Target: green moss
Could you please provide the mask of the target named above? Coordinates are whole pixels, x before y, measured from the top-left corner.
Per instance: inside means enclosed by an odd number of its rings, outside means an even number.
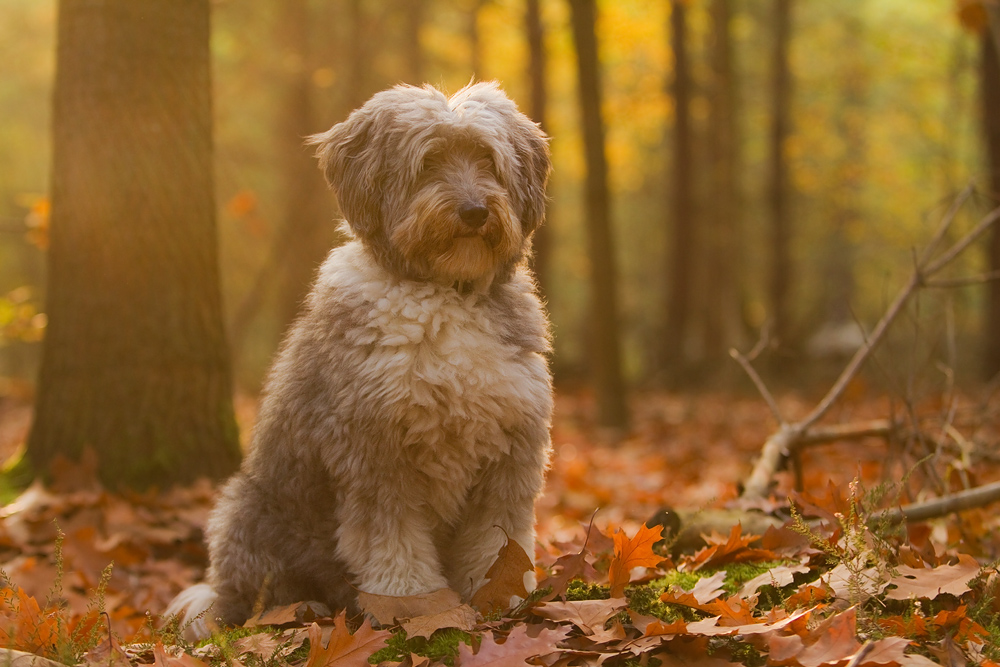
[[[407,639],[406,634],[402,629],[397,629],[389,639],[385,647],[371,655],[368,659],[369,664],[377,664],[384,661],[401,661],[407,656],[412,653],[429,658],[435,661],[439,660],[448,665],[453,665],[458,654],[460,642],[471,646],[472,640],[471,635],[460,630],[451,628],[439,630],[433,634],[429,640],[422,637]]]
[[[586,583],[581,580],[573,580],[568,583],[566,594],[566,601],[610,599],[610,589],[606,586]]]

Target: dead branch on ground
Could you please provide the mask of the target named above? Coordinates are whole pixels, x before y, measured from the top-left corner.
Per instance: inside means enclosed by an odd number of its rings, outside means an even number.
[[[921,255],[915,259],[914,269],[908,281],[888,308],[864,343],[856,352],[827,393],[803,419],[789,422],[781,414],[774,399],[746,356],[735,350],[729,352],[744,368],[763,396],[779,423],[778,429],[768,438],[744,486],[742,499],[753,499],[765,497],[774,477],[784,460],[806,445],[830,441],[834,430],[816,425],[840,398],[848,385],[884,338],[887,331],[900,314],[912,295],[920,288],[928,286],[931,278],[947,266],[1000,219],[1000,207],[993,210],[981,219],[972,229],[944,251],[938,253],[938,248],[944,239],[959,211],[972,194],[971,187],[963,191],[948,210],[931,240]],[[896,428],[896,424],[884,423],[874,432],[867,432],[864,426],[848,425],[841,427],[841,438],[856,433],[887,436]]]

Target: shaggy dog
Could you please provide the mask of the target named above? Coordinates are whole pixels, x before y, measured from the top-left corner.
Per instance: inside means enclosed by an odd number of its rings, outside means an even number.
[[[547,321],[525,262],[533,230],[542,222],[550,163],[546,137],[494,83],[476,83],[448,98],[432,87],[399,86],[380,93],[327,132],[312,137],[322,169],[336,193],[352,239],[330,253],[270,372],[251,447],[240,472],[226,484],[206,530],[211,560],[206,586],[180,600],[191,616],[215,600],[210,615],[229,624],[241,624],[259,608],[309,599],[356,611],[356,592],[405,597],[451,587],[466,600],[479,588],[507,535],[531,555],[534,549],[533,504],[542,487],[548,452],[552,397],[546,356],[550,349]]]

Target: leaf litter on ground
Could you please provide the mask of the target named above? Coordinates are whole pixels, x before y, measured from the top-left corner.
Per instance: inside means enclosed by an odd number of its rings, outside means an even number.
[[[996,572],[979,566],[997,556],[996,517],[977,510],[901,534],[870,536],[851,542],[850,507],[863,505],[839,470],[873,486],[885,472],[881,456],[868,444],[846,443],[821,454],[809,453],[804,480],[813,494],[785,490],[808,521],[808,533],[771,525],[754,534],[735,523],[700,536],[700,549],[671,553],[660,526],[643,522],[677,497],[705,508],[722,508],[735,497],[738,479],[768,429],[760,402],[641,397],[634,434],[617,448],[603,447],[590,429],[588,397],[561,395],[553,434],[554,454],[546,495],[540,501],[535,573],[542,588],[531,596],[522,586],[528,557],[514,549],[499,557],[477,610],[453,598],[387,615],[371,597],[363,605],[376,621],[340,615],[308,602],[261,614],[254,627],[195,648],[156,626],[156,615],[178,591],[203,577],[206,557],[202,533],[215,493],[208,483],[162,492],[113,494],[96,484],[93,461],[65,465],[52,488],[35,484],[0,512],[0,558],[8,578],[0,611],[0,645],[69,661],[75,649],[79,663],[184,667],[227,664],[236,667],[329,667],[334,664],[368,664],[374,654],[386,664],[542,664],[551,666],[636,660],[644,664],[722,664],[812,666],[953,664],[956,659],[989,666],[997,664],[999,589]],[[95,611],[95,591],[102,583],[107,621]],[[782,512],[789,507],[777,495],[766,510]],[[985,479],[998,472],[982,466],[974,472]],[[65,535],[60,555],[54,544],[59,533]],[[116,564],[104,581],[101,574],[112,560]],[[597,520],[583,523],[600,506]]]

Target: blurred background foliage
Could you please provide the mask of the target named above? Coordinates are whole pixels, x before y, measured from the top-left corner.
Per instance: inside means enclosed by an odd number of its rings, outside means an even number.
[[[871,327],[912,266],[912,251],[926,240],[955,194],[971,181],[988,193],[979,104],[980,20],[967,3],[953,0],[829,0],[794,3],[789,58],[792,77],[791,132],[783,147],[791,185],[790,330],[776,355],[778,371],[790,378],[827,351],[808,345],[825,326],[847,320]],[[257,388],[306,279],[336,238],[336,204],[301,142],[302,136],[327,129],[377,90],[399,82],[429,82],[453,92],[472,79],[497,79],[526,112],[531,110],[524,0],[214,0],[213,25],[217,191],[223,284],[238,385],[252,392]],[[739,373],[727,356],[702,344],[707,308],[697,308],[709,276],[712,226],[705,223],[716,193],[709,169],[714,128],[711,92],[718,76],[711,59],[718,35],[709,0],[684,1],[692,95],[692,164],[674,164],[672,131],[676,118],[670,24],[673,3],[663,0],[600,0],[596,30],[600,47],[612,222],[619,271],[620,327],[625,375],[632,385],[715,381]],[[45,237],[50,154],[50,103],[54,71],[56,1],[0,0],[0,376],[8,387],[32,387],[44,325]],[[587,368],[589,262],[583,223],[584,162],[569,2],[540,0],[546,61],[545,127],[551,136],[554,163],[548,224],[552,247],[546,293],[555,330],[557,378],[567,383],[583,376]],[[736,166],[735,277],[738,289],[737,320],[722,342],[745,349],[755,342],[770,313],[767,282],[771,267],[767,196],[774,2],[766,0],[731,0],[729,29]],[[706,231],[692,252],[693,324],[669,365],[657,347],[664,334],[670,231],[671,174],[678,168],[693,173],[693,228]],[[933,317],[920,336],[927,348],[956,350],[946,361],[973,374],[981,356],[985,289],[977,286],[924,296],[918,307]],[[991,205],[988,195],[978,193],[959,228],[966,228]],[[983,252],[969,254],[957,271],[967,274],[986,270]]]

